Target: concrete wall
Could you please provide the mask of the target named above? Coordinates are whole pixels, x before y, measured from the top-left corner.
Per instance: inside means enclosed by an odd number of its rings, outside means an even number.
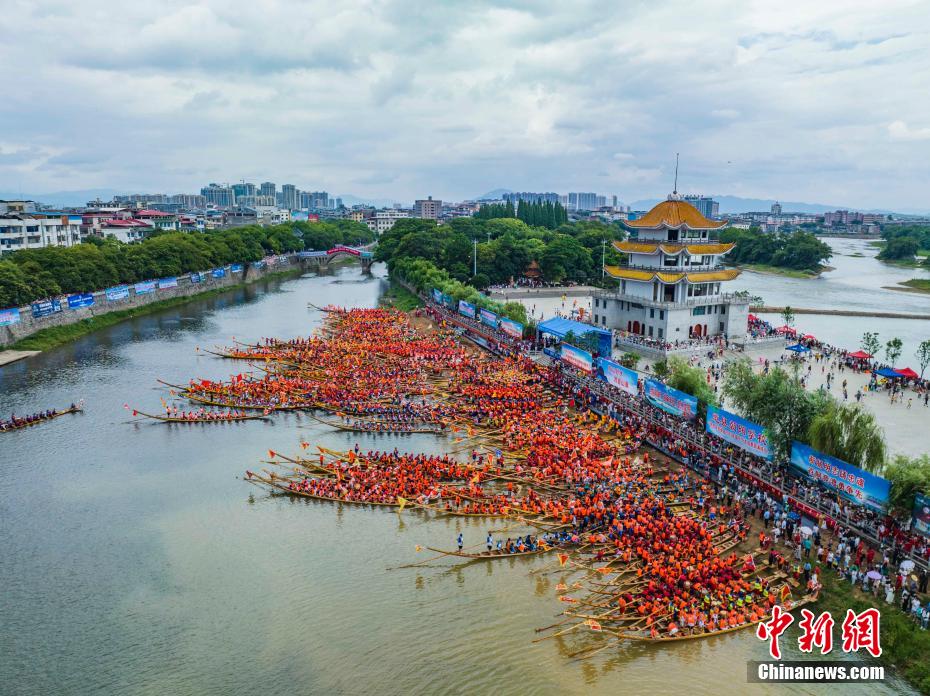
[[[157,289],[152,292],[136,295],[133,285],[129,285],[129,296],[119,300],[108,300],[105,290],[94,292],[94,305],[69,310],[66,295],[60,298],[62,311],[48,316],[33,318],[31,304],[20,308],[20,322],[0,328],[0,347],[7,346],[46,328],[73,324],[85,319],[118,311],[140,307],[160,301],[180,297],[190,297],[215,289],[230,288],[246,282],[254,282],[269,274],[306,268],[300,259],[295,255],[277,257],[278,264],[243,264],[243,272],[231,273],[229,266],[225,267],[225,277],[215,279],[209,271],[205,272],[200,283],[192,283],[190,274],[178,277],[178,286],[171,288]]]

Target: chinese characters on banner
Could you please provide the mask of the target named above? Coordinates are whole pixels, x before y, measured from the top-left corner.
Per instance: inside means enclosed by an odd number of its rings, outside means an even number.
[[[858,504],[866,506],[878,511],[884,511],[887,505],[890,488],[890,484],[887,480],[862,470],[848,463],[817,451],[807,445],[793,441],[790,464],[793,469],[835,491],[844,497]]]
[[[762,458],[771,459],[773,455],[767,433],[763,427],[722,409],[709,405],[707,410],[706,431]]]

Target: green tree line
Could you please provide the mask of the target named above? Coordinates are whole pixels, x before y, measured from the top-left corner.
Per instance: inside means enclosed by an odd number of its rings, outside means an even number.
[[[877,258],[883,260],[913,260],[919,250],[930,249],[930,226],[920,225],[898,225],[892,226],[886,225],[883,229],[881,235],[886,241]],[[923,265],[930,265],[930,255],[923,261]]]
[[[208,232],[157,232],[137,243],[125,244],[111,238],[88,237],[84,243],[71,247],[52,247],[19,250],[0,259],[0,307],[18,306],[56,295],[89,292],[115,285],[205,270],[220,265],[257,261],[267,255],[311,249],[325,249],[337,244],[356,244],[369,242],[374,236],[364,224],[348,221],[314,223],[300,222],[265,227],[254,225]]]
[[[818,271],[832,255],[832,249],[813,234],[802,231],[796,231],[789,234],[766,234],[753,227],[749,230],[726,228],[720,232],[720,241],[737,245],[725,258],[731,263],[767,265],[799,271]]]

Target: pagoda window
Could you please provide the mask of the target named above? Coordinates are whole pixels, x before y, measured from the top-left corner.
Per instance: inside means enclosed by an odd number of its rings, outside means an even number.
[[[678,259],[674,256],[663,255],[663,266],[668,267],[676,267],[678,264]]]
[[[676,229],[668,229],[668,241],[678,241],[679,237],[679,231]]]

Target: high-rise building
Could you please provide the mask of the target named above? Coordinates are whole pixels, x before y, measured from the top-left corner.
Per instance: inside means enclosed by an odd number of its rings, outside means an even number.
[[[197,208],[205,208],[207,203],[206,197],[202,195],[184,194],[175,194],[170,197],[169,203],[180,206],[182,208],[188,209]]]
[[[342,198],[341,198],[336,197],[335,202],[334,208],[339,209],[343,207],[343,202]]]
[[[618,207],[618,196],[616,195],[612,195],[611,198],[611,207],[615,209]]]
[[[696,208],[700,214],[707,218],[715,218],[719,216],[719,203],[709,197],[698,195],[686,195],[682,199]]]
[[[272,182],[264,182],[259,185],[258,195],[265,196],[269,196],[274,197],[276,193],[276,185]]]
[[[313,207],[313,200],[311,192],[303,191],[299,191],[298,196],[299,209],[308,209]]]
[[[289,210],[295,210],[299,208],[298,192],[296,186],[292,184],[284,184],[281,189],[282,197],[282,207]]]
[[[438,219],[440,215],[442,207],[442,200],[433,200],[431,195],[426,199],[419,199],[415,201],[413,216],[418,218],[431,219]]]
[[[782,206],[777,200],[771,207],[771,211],[772,215],[782,215]]]
[[[232,185],[232,189],[237,199],[241,197],[250,196],[256,196],[256,187],[253,183],[240,182]]]
[[[568,195],[568,208],[575,211],[586,210],[592,210],[596,208],[597,204],[597,194],[592,192],[570,192]]]
[[[598,209],[603,208],[607,206],[607,197],[603,195],[598,195],[596,198],[596,208]]]
[[[559,194],[551,192],[540,193],[534,192],[510,192],[503,195],[504,200],[516,204],[522,201],[531,203],[546,202],[550,202],[555,203],[559,201]]]
[[[219,208],[232,208],[235,204],[235,193],[231,187],[221,186],[215,183],[212,183],[201,189],[201,195],[204,196],[208,204],[212,204]]]

